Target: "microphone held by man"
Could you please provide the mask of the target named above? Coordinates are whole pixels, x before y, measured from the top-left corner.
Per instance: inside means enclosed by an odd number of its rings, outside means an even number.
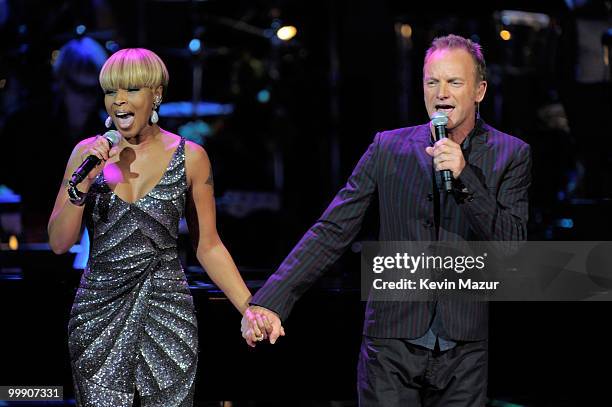
[[[439,141],[447,137],[446,132],[446,126],[448,123],[448,118],[446,114],[441,112],[435,112],[432,116],[431,123],[434,128],[435,136],[435,142]],[[441,170],[441,177],[443,185],[443,189],[447,192],[452,192],[452,175],[450,170]]]

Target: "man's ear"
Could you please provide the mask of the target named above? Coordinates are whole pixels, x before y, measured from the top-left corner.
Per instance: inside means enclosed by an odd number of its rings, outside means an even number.
[[[480,103],[484,98],[487,88],[487,82],[485,81],[480,81],[477,87],[476,92],[476,96],[475,101],[476,103]]]

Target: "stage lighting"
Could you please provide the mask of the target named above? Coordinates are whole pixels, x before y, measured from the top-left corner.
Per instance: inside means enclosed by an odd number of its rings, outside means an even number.
[[[119,49],[119,45],[117,42],[110,40],[105,42],[105,47],[108,51],[113,52],[117,51]]]
[[[573,228],[574,224],[573,219],[569,218],[560,218],[562,219],[557,219],[555,223],[557,227],[559,227],[565,229],[569,229]]]
[[[195,38],[189,42],[189,50],[190,50],[192,54],[198,54],[201,50],[201,42],[199,39]]]
[[[408,24],[405,23],[401,25],[400,30],[402,37],[407,39],[411,38],[412,34],[412,27]]]
[[[288,41],[292,39],[297,34],[297,30],[296,27],[292,26],[282,26],[277,30],[276,34],[279,39],[283,41]]]
[[[259,91],[257,95],[257,99],[260,103],[264,104],[269,102],[271,97],[270,93],[267,89],[263,89]]]
[[[505,41],[511,40],[512,36],[510,32],[511,31],[506,30],[501,30],[499,34],[501,38]]]
[[[19,244],[17,237],[15,235],[11,235],[9,238],[8,242],[8,246],[10,250],[18,250]]]

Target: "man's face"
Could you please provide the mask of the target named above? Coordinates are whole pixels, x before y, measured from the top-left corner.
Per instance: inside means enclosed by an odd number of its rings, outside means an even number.
[[[475,118],[476,103],[483,99],[486,89],[486,81],[476,81],[476,68],[473,58],[465,49],[441,49],[432,53],[425,62],[423,79],[424,99],[429,118],[437,111],[446,113],[449,119],[447,127],[452,134],[467,135],[474,126]]]

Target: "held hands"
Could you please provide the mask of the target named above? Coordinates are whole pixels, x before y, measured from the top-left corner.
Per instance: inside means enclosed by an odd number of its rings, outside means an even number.
[[[278,315],[274,312],[263,307],[257,306],[249,306],[245,312],[241,322],[241,331],[243,337],[249,346],[255,347],[257,342],[268,338],[271,344],[275,343],[279,336],[285,336],[285,332]]]
[[[445,138],[436,142],[433,147],[427,147],[425,152],[433,158],[434,166],[436,171],[447,170],[452,171],[453,178],[457,179],[463,170],[466,164],[460,145],[449,138]]]

